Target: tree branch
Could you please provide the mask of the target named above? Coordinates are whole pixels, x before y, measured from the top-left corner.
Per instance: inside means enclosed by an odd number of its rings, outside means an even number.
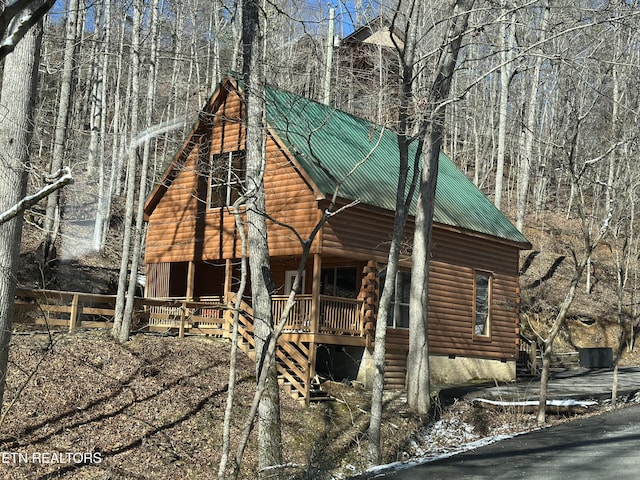
[[[28,208],[36,204],[41,200],[57,190],[74,181],[69,168],[66,167],[55,176],[59,178],[51,184],[44,187],[33,195],[30,195],[24,198],[11,208],[0,214],[0,225],[12,219],[23,212]]]

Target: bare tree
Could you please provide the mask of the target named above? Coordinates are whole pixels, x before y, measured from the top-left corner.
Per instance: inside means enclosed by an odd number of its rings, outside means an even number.
[[[111,45],[111,0],[104,0],[104,4],[101,9],[103,13],[102,18],[101,35],[102,47],[97,60],[97,66],[95,74],[95,96],[93,106],[93,126],[91,134],[91,139],[94,144],[95,154],[98,165],[98,198],[93,238],[93,249],[100,252],[104,249],[106,241],[106,232],[108,228],[108,215],[111,193],[110,185],[107,181],[107,171],[105,167],[107,162],[106,153],[107,109],[107,82],[109,67],[109,57]],[[93,151],[90,146],[89,152]]]
[[[452,80],[465,31],[469,20],[470,10],[474,2],[470,0],[456,0],[447,3],[445,12],[449,14],[449,24],[437,58],[433,82],[426,91],[421,103],[423,107],[418,111],[419,125],[417,140],[422,146],[422,160],[412,252],[411,288],[409,313],[409,351],[407,361],[407,398],[409,407],[421,414],[428,414],[431,404],[430,393],[428,335],[428,291],[432,225],[433,220],[435,193],[438,171],[438,163],[444,135],[445,108],[448,103]]]
[[[151,138],[145,138],[143,147],[142,162],[139,171],[139,179],[137,209],[135,217],[135,225],[128,287],[120,332],[120,341],[126,341],[129,337],[134,313],[135,291],[137,285],[138,271],[142,254],[145,228],[144,223],[144,205],[147,194],[147,184],[150,154]],[[156,88],[157,35],[158,27],[158,10],[159,4],[158,0],[153,0],[150,6],[150,36],[151,47],[149,65],[149,71],[147,87],[145,125],[151,124],[154,107]]]
[[[498,116],[498,140],[496,166],[494,202],[497,208],[501,208],[501,203],[503,187],[504,166],[506,153],[507,119],[507,114],[509,95],[509,86],[513,72],[511,60],[515,41],[515,23],[514,19],[515,15],[514,11],[510,10],[506,2],[501,6],[500,39],[502,43],[500,77],[499,103]]]
[[[0,186],[0,210],[4,211],[17,204],[25,196],[29,164],[29,151],[33,130],[33,124],[42,32],[42,24],[36,23],[29,31],[23,34],[23,39],[5,59],[0,97],[0,107],[2,111],[0,118],[0,146],[2,144]],[[23,218],[19,215],[1,225],[0,232],[0,409],[2,408],[14,311],[14,300],[16,284],[15,277],[22,232]],[[34,4],[22,13],[27,17],[32,16],[38,4]]]
[[[122,245],[122,254],[119,274],[117,295],[112,334],[121,342],[127,341],[129,337],[129,326],[131,319],[126,317],[125,309],[127,294],[131,280],[129,278],[131,272],[132,278],[137,278],[137,272],[129,271],[131,257],[132,227],[136,197],[136,179],[138,152],[137,145],[133,145],[133,136],[128,154],[126,199],[124,223],[124,231]],[[135,133],[138,127],[139,105],[140,71],[140,55],[141,35],[144,5],[142,0],[135,0],[133,4],[133,26],[131,52],[131,131]]]
[[[78,31],[77,27],[79,11],[79,0],[69,0],[65,32],[64,61],[59,95],[50,170],[52,174],[62,169],[64,160],[71,107],[72,92],[77,46]],[[59,195],[57,191],[48,197],[44,227],[45,236],[44,245],[44,261],[47,262],[55,257],[55,243],[60,223],[60,214]]]
[[[399,260],[406,222],[409,212],[409,207],[414,195],[420,152],[416,152],[412,166],[413,178],[409,178],[410,168],[410,158],[409,149],[411,138],[409,130],[411,126],[411,117],[415,71],[415,56],[417,32],[417,17],[420,9],[414,9],[414,15],[404,22],[406,27],[404,49],[396,45],[402,67],[402,75],[398,121],[398,140],[399,162],[398,181],[396,193],[396,207],[394,217],[394,229],[389,251],[384,284],[379,304],[375,330],[375,340],[373,357],[374,365],[374,374],[372,386],[371,414],[368,432],[368,462],[371,467],[381,462],[381,442],[382,406],[383,402],[387,319],[395,291],[396,278],[399,270]],[[401,22],[398,14],[394,19],[393,26]]]
[[[240,205],[246,200],[243,194],[234,204],[234,215],[236,228],[240,237],[241,253],[241,263],[240,284],[236,293],[236,301],[234,307],[232,332],[231,339],[229,378],[226,404],[224,417],[222,451],[218,471],[218,480],[224,480],[226,477],[226,472],[230,454],[231,426],[233,412],[237,367],[238,335],[240,310],[248,279],[247,254],[247,243],[245,225],[239,210]],[[239,472],[239,465],[242,458],[235,458],[235,470]]]
[[[601,224],[596,234],[592,235],[584,192],[584,172],[595,162],[602,159],[605,155],[588,161],[581,165],[578,164],[578,141],[581,123],[587,118],[586,114],[576,119],[575,129],[569,141],[569,149],[567,162],[570,181],[577,198],[576,205],[583,235],[581,252],[572,251],[575,269],[567,291],[546,337],[541,340],[543,345],[539,401],[537,416],[537,421],[540,425],[546,423],[546,405],[552,352],[555,340],[564,325],[570,308],[575,298],[578,287],[593,252],[607,234],[613,214],[613,204],[605,214]]]
[[[246,135],[245,140],[246,162],[246,187],[248,192],[246,206],[248,230],[249,263],[251,274],[252,305],[254,312],[254,333],[256,353],[256,370],[258,378],[263,368],[268,372],[265,380],[264,391],[259,402],[258,419],[259,478],[267,478],[266,468],[282,465],[282,446],[281,439],[279,390],[276,365],[274,359],[267,359],[267,349],[270,337],[274,336],[271,293],[275,289],[271,278],[267,227],[264,213],[265,208],[264,176],[266,163],[264,137],[265,101],[264,72],[264,33],[260,18],[260,6],[256,0],[243,1],[242,33],[243,59],[243,74],[246,108]]]
[[[528,98],[526,110],[526,118],[521,136],[520,161],[518,167],[517,179],[516,226],[519,230],[523,230],[529,195],[529,190],[534,150],[534,142],[539,116],[538,101],[542,64],[544,57],[542,49],[536,49],[533,61],[534,65],[532,75],[530,76]],[[550,2],[548,1],[542,5],[543,11],[541,23],[540,37],[536,44],[544,44],[547,31],[550,12]]]

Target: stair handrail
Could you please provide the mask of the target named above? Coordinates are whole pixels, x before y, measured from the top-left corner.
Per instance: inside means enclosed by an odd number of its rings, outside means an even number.
[[[537,340],[531,339],[526,336],[521,332],[519,332],[520,346],[520,350],[528,354],[528,366],[532,375],[537,375],[538,371],[536,364],[537,355],[538,351],[538,345]],[[523,341],[527,346],[527,348],[522,349]]]

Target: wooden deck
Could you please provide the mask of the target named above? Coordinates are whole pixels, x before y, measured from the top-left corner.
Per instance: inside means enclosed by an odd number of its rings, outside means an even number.
[[[315,376],[315,360],[317,344],[329,344],[351,346],[365,346],[367,333],[364,327],[363,302],[354,299],[320,296],[318,319],[313,317],[311,295],[300,295],[288,317],[286,326],[280,339],[276,355],[281,384],[295,398],[308,405],[313,393],[313,380]],[[235,308],[235,297],[209,297],[192,300],[181,298],[136,298],[133,323],[136,330],[163,332],[176,332],[181,338],[186,334],[199,334],[231,339]],[[115,311],[116,296],[64,291],[19,289],[16,294],[16,321],[54,327],[66,327],[70,331],[81,328],[112,328]],[[250,356],[254,357],[253,314],[251,306],[242,301],[238,317],[239,347]],[[287,296],[277,296],[273,298],[274,320],[281,318]]]

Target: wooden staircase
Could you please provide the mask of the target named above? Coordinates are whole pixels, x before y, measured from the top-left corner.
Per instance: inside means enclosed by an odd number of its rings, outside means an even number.
[[[541,355],[536,342],[521,334],[519,336],[519,348],[518,357],[516,363],[516,377],[522,378],[533,377],[538,377],[541,369]]]
[[[316,357],[313,350],[317,347],[311,342],[296,342],[288,340],[285,335],[279,339],[276,351],[276,361],[279,383],[288,394],[303,405],[308,406],[310,402],[333,400],[327,393],[322,391],[315,375],[315,365],[309,360]],[[253,322],[253,308],[245,302],[241,302],[238,333],[238,347],[252,359],[255,360],[255,346]],[[225,314],[228,326],[233,324],[234,308],[229,308]],[[231,298],[229,304],[234,306],[236,298]]]

